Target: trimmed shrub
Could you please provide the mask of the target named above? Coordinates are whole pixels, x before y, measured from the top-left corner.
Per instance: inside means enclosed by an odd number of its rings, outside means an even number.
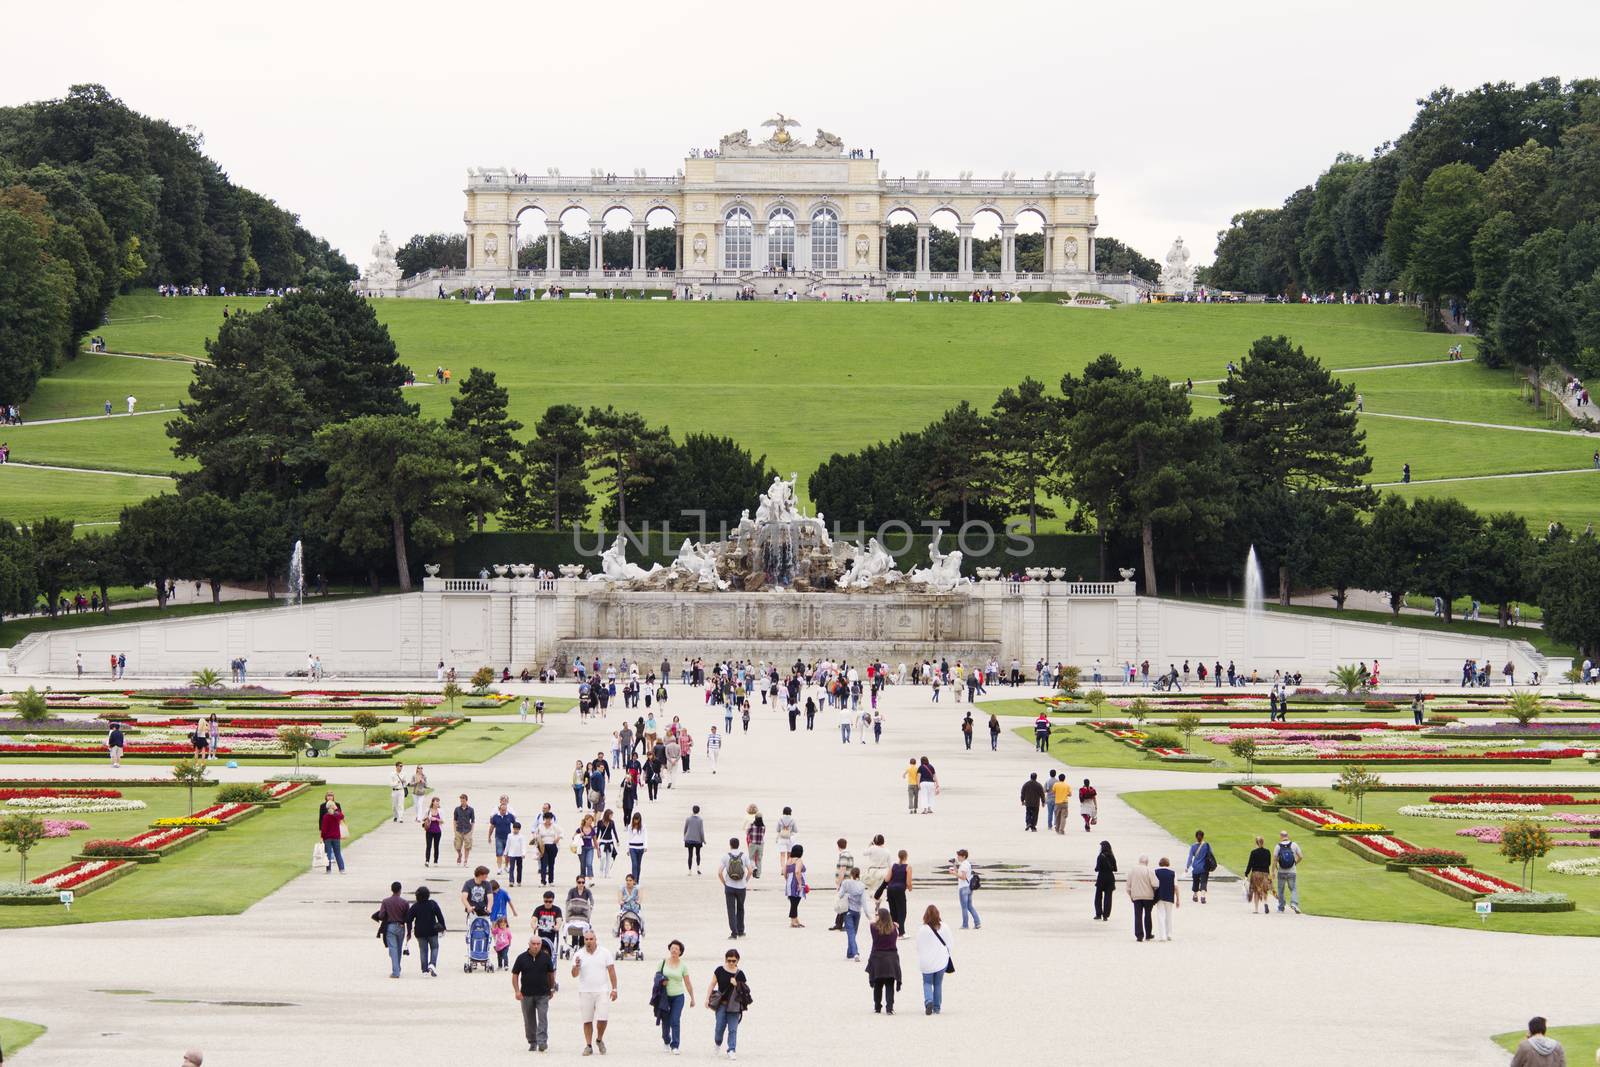
[[[272,801],[272,795],[262,786],[246,783],[236,783],[222,786],[215,795],[214,804],[247,803],[264,803]]]
[[[1281,791],[1274,799],[1275,805],[1281,807],[1298,807],[1321,808],[1326,806],[1326,799],[1322,794],[1313,790],[1301,788],[1288,788]]]

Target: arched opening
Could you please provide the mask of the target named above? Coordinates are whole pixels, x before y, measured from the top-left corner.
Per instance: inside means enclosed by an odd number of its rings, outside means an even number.
[[[590,240],[590,212],[584,206],[572,205],[563,211],[559,219],[560,242],[558,267],[564,270],[585,272],[590,268],[591,259]]]
[[[767,223],[766,267],[776,272],[787,272],[796,266],[796,222],[794,214],[789,208],[779,206],[769,212]]]
[[[627,207],[613,206],[605,211],[602,217],[603,228],[602,239],[602,267],[606,270],[631,270],[634,264],[634,251],[632,227],[633,214]]]
[[[1014,239],[1014,270],[1018,273],[1038,274],[1046,269],[1046,244],[1045,221],[1043,214],[1036,209],[1025,208],[1016,215],[1016,227]]]
[[[678,270],[677,217],[671,209],[659,206],[649,211],[646,216],[646,246],[645,265],[647,269],[673,271]]]
[[[929,250],[929,270],[933,272],[956,273],[959,269],[960,258],[959,217],[952,209],[939,209],[930,215]]]
[[[840,235],[838,215],[831,207],[821,207],[812,213],[810,235],[811,269],[827,271],[839,271],[839,245]]]
[[[973,273],[980,278],[984,275],[999,275],[1002,269],[1001,231],[1002,217],[994,208],[982,208],[973,215],[971,258]]]
[[[536,206],[530,206],[522,209],[516,216],[517,246],[515,268],[522,271],[544,271],[547,266],[547,229],[548,215],[544,209]]]
[[[907,208],[897,208],[889,213],[886,220],[885,235],[885,270],[892,272],[914,273],[917,262],[917,216]]]
[[[736,206],[725,213],[723,235],[723,270],[735,272],[743,272],[752,270],[753,227],[752,218],[747,208]]]

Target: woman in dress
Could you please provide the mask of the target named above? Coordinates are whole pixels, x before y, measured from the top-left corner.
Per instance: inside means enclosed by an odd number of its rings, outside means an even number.
[[[805,873],[806,868],[802,860],[803,846],[796,845],[786,854],[784,864],[785,891],[789,901],[789,924],[791,928],[801,928],[805,925],[798,920],[798,908],[806,892]]]
[[[1084,822],[1085,832],[1089,832],[1092,825],[1097,822],[1097,792],[1092,786],[1089,779],[1085,778],[1078,794],[1080,805],[1080,814]]]
[[[888,910],[880,907],[876,919],[870,927],[872,945],[866,968],[873,993],[874,1013],[881,1013],[887,999],[887,1013],[894,1014],[894,995],[903,983],[897,944],[898,934],[897,928]]]
[[[1255,841],[1255,848],[1250,852],[1245,870],[1248,885],[1247,898],[1253,913],[1257,902],[1261,904],[1263,914],[1270,913],[1269,899],[1271,894],[1270,874],[1272,862],[1271,854],[1265,845],[1263,836],[1256,836]]]
[[[905,936],[905,923],[907,911],[906,895],[913,889],[913,872],[908,860],[908,852],[903,849],[898,851],[898,861],[890,866],[887,877],[880,890],[887,894],[888,908],[901,937]]]
[[[419,763],[415,768],[409,787],[411,794],[415,799],[415,813],[416,821],[420,823],[424,821],[424,817],[428,807],[428,796],[430,789],[424,769]]]
[[[787,862],[793,843],[793,839],[798,829],[797,821],[792,817],[792,807],[785,806],[780,817],[774,827],[777,849],[777,854],[780,864]]]
[[[881,833],[872,838],[872,844],[863,851],[862,862],[864,873],[863,880],[869,892],[877,899],[879,890],[887,876],[891,861],[890,855],[885,847],[885,838]]]
[[[1109,922],[1116,879],[1117,863],[1109,841],[1102,840],[1095,862],[1095,870],[1094,919]]]
[[[442,834],[443,817],[439,799],[436,795],[429,802],[428,811],[420,818],[424,831],[424,866],[438,865],[440,845]]]

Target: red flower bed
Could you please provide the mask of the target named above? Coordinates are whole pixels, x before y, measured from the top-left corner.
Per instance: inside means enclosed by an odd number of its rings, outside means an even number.
[[[187,826],[148,830],[128,839],[124,844],[151,849],[158,849],[202,831],[200,827]]]
[[[1589,805],[1600,804],[1600,798],[1577,798],[1569,794],[1555,793],[1478,792],[1459,794],[1437,794],[1429,797],[1430,803],[1516,803],[1558,805]]]
[[[127,860],[91,860],[75,862],[57,870],[38,877],[32,880],[35,884],[48,885],[57,890],[69,890],[118,869],[128,866],[132,862]]]
[[[1330,809],[1297,807],[1293,808],[1281,809],[1283,813],[1295,816],[1304,821],[1320,826],[1342,823],[1346,823],[1356,821],[1346,816]]]
[[[193,813],[187,818],[202,819],[214,818],[224,822],[238,817],[257,805],[246,803],[231,803],[214,805]]]
[[[1423,867],[1427,873],[1473,892],[1484,894],[1495,892],[1522,892],[1521,886],[1503,879],[1475,870],[1464,870],[1460,868],[1436,867]]]
[[[102,799],[113,799],[122,797],[121,791],[114,789],[37,788],[0,788],[0,801],[18,798],[44,798],[67,797]]]
[[[36,743],[32,744],[4,743],[0,745],[0,754],[93,754],[103,751],[102,745],[69,745],[57,743]],[[124,747],[124,755],[193,755],[194,746],[176,744],[129,744]],[[221,746],[212,751],[212,755],[227,755],[232,753],[228,747]]]
[[[1563,748],[1547,750],[1523,750],[1489,751],[1484,754],[1486,758],[1537,758],[1556,759],[1581,758],[1586,750],[1578,748]]]

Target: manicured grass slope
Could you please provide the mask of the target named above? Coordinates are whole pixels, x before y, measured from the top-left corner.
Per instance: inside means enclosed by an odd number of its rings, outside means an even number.
[[[69,911],[57,906],[0,906],[0,929],[103,921],[239,913],[307,869],[316,834],[316,815],[324,790],[313,786],[278,808],[264,811],[78,899]],[[177,788],[123,789],[124,796],[150,803],[146,811],[87,815],[91,830],[75,832],[71,838],[41,842],[30,859],[30,877],[66,864],[79,845],[92,838],[123,838],[143,830],[155,818],[187,814],[187,791]],[[357,839],[390,817],[389,790],[380,786],[338,786],[334,788],[350,827],[347,861],[359,862]],[[195,790],[196,810],[207,805],[214,790]],[[8,866],[16,857],[6,855]]]
[[[1548,1035],[1563,1044],[1567,1063],[1575,1067],[1596,1061],[1596,1054],[1600,1047],[1600,1024],[1599,1025],[1555,1026],[1549,1029]],[[1514,1052],[1518,1044],[1528,1035],[1524,1029],[1497,1035],[1492,1039],[1508,1052]]]
[[[1577,904],[1577,911],[1564,913],[1504,913],[1493,915],[1486,924],[1476,916],[1471,905],[1424,886],[1402,873],[1390,872],[1351,853],[1334,840],[1298,830],[1274,813],[1261,812],[1225,791],[1202,789],[1124,794],[1125,801],[1174,835],[1174,850],[1201,828],[1215,845],[1220,863],[1234,873],[1241,871],[1256,834],[1273,840],[1280,829],[1289,829],[1307,857],[1299,877],[1301,908],[1310,914],[1379,921],[1406,922],[1520,933],[1600,936],[1600,879],[1552,875],[1542,868],[1551,859],[1575,857],[1587,849],[1558,849],[1536,869],[1534,889],[1569,893]],[[1472,823],[1396,815],[1399,806],[1424,802],[1427,793],[1378,793],[1366,797],[1362,817],[1388,826],[1399,836],[1421,847],[1448,848],[1466,853],[1475,868],[1517,882],[1521,870],[1498,855],[1495,847],[1454,835],[1454,831]],[[1241,892],[1214,888],[1215,903],[1242,908]],[[1355,805],[1331,790],[1320,790],[1335,809],[1355,816]],[[1264,917],[1259,922],[1293,921],[1292,915]]]
[[[31,522],[46,516],[60,516],[80,522],[114,522],[119,518],[122,508],[173,486],[168,480],[128,477],[117,475],[39,470],[0,464],[0,516],[12,522]]]
[[[6,1054],[14,1054],[31,1043],[46,1032],[46,1028],[37,1024],[8,1018],[0,1018],[0,1048],[3,1048]]]

